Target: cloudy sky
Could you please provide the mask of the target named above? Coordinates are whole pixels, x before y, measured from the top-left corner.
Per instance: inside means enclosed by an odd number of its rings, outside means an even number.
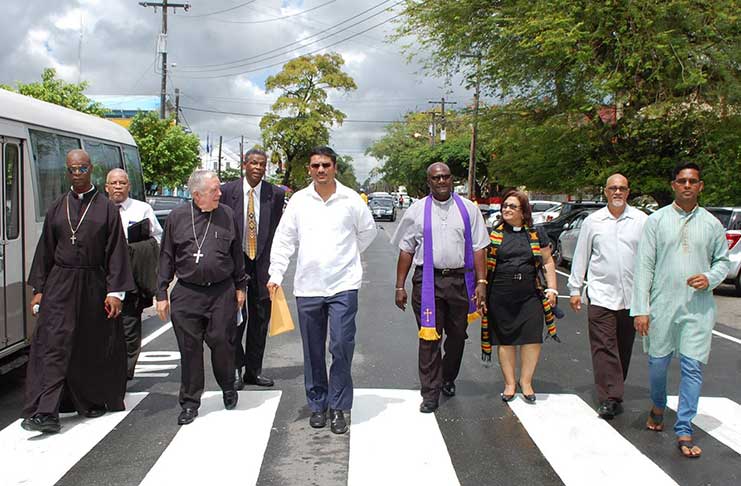
[[[349,94],[330,93],[330,101],[347,114],[348,122],[333,129],[331,144],[339,153],[353,156],[358,180],[363,181],[377,161],[364,155],[366,148],[383,134],[383,121],[399,120],[407,111],[429,109],[428,100],[443,96],[461,106],[471,102],[472,93],[461,87],[459,79],[437,79],[422,73],[419,64],[408,64],[400,46],[385,39],[394,29],[392,18],[399,13],[398,0],[191,0],[191,10],[168,15],[168,58],[172,67],[168,92],[180,87],[186,122],[203,140],[220,136],[236,151],[241,134],[251,143],[260,142],[259,117],[202,112],[194,109],[261,115],[268,110],[277,93],[265,93],[264,79],[280,70],[283,63],[299,55],[336,51],[346,60],[345,69],[354,79],[359,89]],[[137,0],[4,0],[0,28],[0,83],[37,81],[44,67],[55,67],[60,77],[73,82],[80,80],[79,59],[82,67],[81,78],[90,83],[88,94],[127,95],[158,95],[160,88],[159,62],[156,50],[162,12],[140,6]]]

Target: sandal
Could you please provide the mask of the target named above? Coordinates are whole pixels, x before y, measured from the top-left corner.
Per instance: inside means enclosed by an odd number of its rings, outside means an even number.
[[[685,458],[699,458],[703,452],[701,450],[696,444],[695,445],[691,439],[687,440],[683,440],[679,439],[677,443],[677,446],[681,453]],[[699,451],[699,453],[692,452],[696,447]],[[687,448],[687,452],[684,451],[683,448]]]
[[[646,428],[653,431],[658,432],[663,431],[663,426],[664,414],[656,414],[654,411],[654,407],[652,407],[649,412],[649,417],[646,424]]]

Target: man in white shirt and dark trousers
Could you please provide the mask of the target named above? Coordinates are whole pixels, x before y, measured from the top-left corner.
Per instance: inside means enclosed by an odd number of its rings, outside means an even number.
[[[107,173],[105,188],[110,200],[117,205],[129,249],[130,260],[137,289],[129,293],[124,301],[121,314],[127,353],[127,380],[133,379],[136,365],[141,349],[142,331],[141,315],[144,308],[151,307],[156,289],[156,277],[159,249],[163,231],[155,216],[153,209],[148,203],[130,198],[130,180],[124,169],[116,168]],[[149,236],[143,241],[129,241],[129,227],[146,219],[149,219]]]
[[[583,286],[587,285],[589,331],[595,386],[600,405],[597,410],[600,417],[610,419],[623,412],[622,404],[625,380],[627,376],[635,334],[634,324],[629,309],[632,296],[634,261],[642,231],[647,215],[627,203],[629,192],[628,180],[619,173],[608,177],[604,191],[609,205],[588,216],[582,225],[575,251],[568,285],[570,292],[570,304],[573,310],[578,312],[581,308]],[[587,282],[583,282],[586,272]]]
[[[310,152],[309,173],[313,181],[308,187],[295,193],[290,200],[276,231],[271,252],[268,288],[272,297],[282,283],[290,258],[298,245],[298,256],[294,285],[303,345],[305,386],[308,404],[311,411],[310,424],[314,429],[326,426],[328,408],[332,433],[343,434],[349,429],[343,412],[352,408],[353,392],[351,369],[356,328],[355,318],[358,306],[358,292],[362,279],[361,254],[375,238],[377,231],[372,215],[358,193],[335,180],[337,168],[335,151],[328,147],[317,147]],[[325,351],[328,326],[329,330],[329,349],[332,356],[332,363],[327,377]]]

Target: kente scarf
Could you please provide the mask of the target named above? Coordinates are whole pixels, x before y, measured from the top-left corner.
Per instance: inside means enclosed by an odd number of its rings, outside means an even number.
[[[535,261],[535,266],[536,272],[535,279],[537,292],[542,303],[548,335],[552,337],[555,341],[560,342],[560,338],[557,335],[557,331],[553,309],[544,293],[543,285],[540,280],[539,276],[543,269],[542,254],[538,235],[536,229],[525,227],[524,230],[529,236],[531,250]],[[490,236],[490,245],[487,257],[487,268],[490,283],[493,278],[497,262],[497,252],[502,243],[504,235],[504,222],[491,231]],[[492,348],[490,338],[490,332],[488,324],[488,317],[484,315],[481,321],[481,336],[482,360],[487,361],[491,361]]]
[[[421,339],[432,341],[441,339],[441,335],[436,331],[435,294],[432,225],[432,195],[425,198],[423,229],[423,262],[422,291],[420,315],[420,321],[421,325],[419,335]],[[453,192],[452,197],[457,206],[464,224],[465,251],[464,256],[464,272],[469,304],[468,320],[470,322],[478,318],[477,308],[475,300],[474,263],[473,249],[470,217],[462,199]]]

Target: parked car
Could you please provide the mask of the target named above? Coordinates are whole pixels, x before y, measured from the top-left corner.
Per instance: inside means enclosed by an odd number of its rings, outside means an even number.
[[[560,203],[544,212],[541,215],[542,222],[548,222],[553,220],[560,216],[562,204]]]
[[[561,203],[556,201],[532,200],[531,199],[530,203],[533,222],[535,224],[546,222],[546,215],[545,213],[553,209],[558,206],[561,206]]]
[[[585,209],[577,213],[570,223],[566,223],[563,230],[560,235],[553,251],[554,259],[556,265],[569,264],[573,261],[576,246],[582,225],[587,216],[596,211],[596,209]]]
[[[396,207],[392,198],[390,197],[376,197],[369,201],[369,207],[372,213],[374,220],[380,220],[385,219],[392,222],[396,220]]]
[[[164,229],[167,217],[172,209],[191,200],[189,198],[176,196],[147,196],[147,201],[153,208],[155,216],[162,227]]]
[[[558,243],[561,233],[569,228],[570,224],[584,211],[592,212],[602,206],[588,206],[577,209],[577,210],[564,213],[557,218],[551,221],[539,224],[534,226],[543,228],[547,233],[550,240],[552,251],[553,249],[554,260],[557,261],[560,257],[558,254]],[[566,209],[566,203],[564,203],[564,208]]]
[[[707,210],[719,220],[726,230],[726,237],[729,247],[729,257],[731,265],[725,281],[735,285],[737,295],[741,296],[741,243],[738,242],[741,240],[741,207],[708,207]]]

